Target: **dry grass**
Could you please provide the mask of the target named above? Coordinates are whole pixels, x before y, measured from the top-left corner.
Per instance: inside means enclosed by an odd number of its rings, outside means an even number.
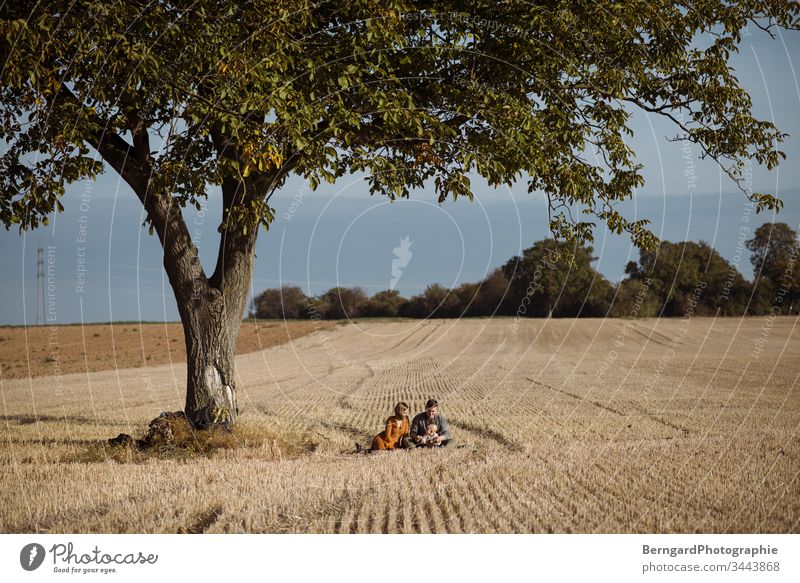
[[[214,459],[222,450],[241,449],[256,459],[262,460],[267,459],[278,460],[296,458],[315,449],[317,444],[303,434],[288,435],[266,430],[245,421],[231,430],[222,429],[203,431],[194,430],[184,419],[177,423],[170,423],[174,436],[174,441],[167,444],[159,444],[144,446],[134,443],[123,445],[109,445],[106,439],[85,443],[80,447],[63,453],[59,461],[63,463],[91,463],[109,461],[120,463],[145,463],[151,460],[182,460],[188,462],[200,458]]]
[[[234,433],[226,436],[188,435],[197,446],[147,453],[102,447],[102,440],[122,432],[141,437],[153,416],[182,406],[185,371],[178,365],[2,382],[5,422],[0,431],[0,478],[5,502],[0,509],[0,532],[798,532],[800,528],[800,393],[800,339],[794,318],[672,321],[575,320],[525,321],[515,330],[512,320],[357,323],[237,358],[242,418]],[[417,411],[428,397],[438,397],[460,448],[361,455],[351,454],[355,440],[367,445],[397,401],[405,400]]]

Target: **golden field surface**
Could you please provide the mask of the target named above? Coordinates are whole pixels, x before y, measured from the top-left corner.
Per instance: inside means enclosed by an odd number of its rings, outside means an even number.
[[[141,437],[153,416],[184,407],[185,365],[173,364],[1,381],[4,421],[0,435],[1,532],[403,532],[781,532],[800,531],[800,335],[795,317],[784,318],[621,320],[614,319],[361,321],[313,333],[261,351],[236,356],[241,418],[234,435],[240,446],[196,455],[120,456],[103,447],[104,440],[121,432]],[[406,401],[416,413],[430,397],[438,399],[455,441],[446,448],[357,455],[353,443],[368,445],[398,401]]]

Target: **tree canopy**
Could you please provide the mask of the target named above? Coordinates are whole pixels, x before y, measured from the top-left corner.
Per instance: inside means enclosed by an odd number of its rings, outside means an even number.
[[[786,313],[800,305],[800,262],[800,240],[796,231],[785,223],[765,223],[755,230],[753,238],[746,242],[748,249],[752,252],[751,259],[755,274],[756,300],[759,304],[778,313]]]
[[[269,289],[265,290],[253,299],[253,312],[257,317],[267,319],[289,319],[308,318],[307,307],[308,299],[300,287],[294,286],[283,286],[278,289]]]
[[[662,241],[656,251],[641,250],[639,264],[629,264],[627,270],[632,281],[647,282],[647,293],[658,300],[659,308],[656,313],[646,315],[669,316],[683,316],[687,314],[701,316],[722,315],[743,315],[748,307],[751,291],[751,287],[738,270],[706,242],[674,242]]]
[[[608,281],[591,266],[596,258],[592,256],[593,248],[584,246],[569,250],[573,257],[571,265],[563,266],[559,259],[564,253],[565,243],[548,239],[537,242],[525,251],[521,257],[514,257],[503,266],[504,274],[511,284],[511,297],[518,302],[516,313],[522,317],[579,315],[586,316],[605,316],[614,290]]]
[[[549,197],[550,225],[555,236],[590,240],[593,221],[570,215],[574,205],[642,245],[655,244],[644,220],[628,221],[615,210],[615,203],[629,197],[644,180],[627,141],[632,107],[671,118],[679,138],[694,142],[741,184],[741,161],[750,157],[772,169],[783,155],[775,146],[785,137],[772,123],[752,117],[750,99],[727,64],[746,27],[796,27],[798,2],[651,1],[546,3],[481,1],[472,3],[359,0],[343,3],[313,3],[302,0],[154,1],[5,2],[0,10],[0,52],[2,56],[0,137],[8,146],[0,159],[0,217],[6,226],[35,227],[60,206],[65,185],[113,168],[129,183],[149,211],[145,222],[163,231],[165,218],[146,198],[169,199],[169,207],[199,204],[211,185],[226,186],[221,232],[234,223],[245,233],[274,220],[268,199],[292,171],[309,179],[313,187],[349,172],[366,171],[371,191],[398,198],[432,179],[439,199],[472,195],[469,173],[478,173],[492,185],[509,184],[525,176],[530,190],[541,190]],[[769,194],[747,192],[762,208],[781,205]]]

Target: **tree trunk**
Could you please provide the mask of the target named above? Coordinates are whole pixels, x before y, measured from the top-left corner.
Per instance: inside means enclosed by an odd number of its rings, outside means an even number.
[[[241,236],[237,242],[230,241],[214,275],[207,281],[199,280],[194,287],[191,298],[186,301],[178,300],[184,331],[187,359],[187,388],[185,410],[187,417],[197,428],[204,429],[217,425],[229,427],[236,422],[238,414],[235,371],[235,349],[249,292],[254,258],[255,235]],[[232,233],[222,238],[232,238],[238,236]]]
[[[179,208],[171,201],[159,204],[151,203],[150,216],[157,217],[157,226],[164,250],[164,266],[174,292],[183,325],[187,360],[187,391],[184,411],[187,417],[197,428],[207,429],[213,426],[231,427],[236,421],[238,413],[235,372],[235,348],[250,288],[257,234],[257,229],[244,233],[239,225],[232,224],[223,231],[215,273],[207,279],[199,260],[197,248],[193,245]]]
[[[238,411],[236,396],[235,367],[235,347],[242,316],[239,311],[226,309],[226,302],[220,290],[210,290],[208,298],[196,303],[192,309],[182,311],[187,315],[182,314],[187,358],[187,387],[185,412],[190,421],[198,428],[204,429],[214,425],[229,426],[236,422]]]

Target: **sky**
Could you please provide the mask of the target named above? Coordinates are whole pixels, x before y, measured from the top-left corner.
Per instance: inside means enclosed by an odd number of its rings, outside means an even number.
[[[415,191],[410,199],[391,203],[381,196],[370,196],[363,175],[353,175],[310,192],[299,177],[292,177],[271,200],[278,217],[269,230],[259,233],[251,294],[282,285],[297,285],[314,295],[337,285],[362,287],[370,294],[392,287],[394,250],[407,236],[411,257],[393,286],[407,298],[435,282],[449,287],[479,280],[536,241],[548,236],[546,204],[541,194],[529,194],[523,181],[511,188],[490,189],[478,176],[472,180],[476,197],[438,204],[432,187]],[[43,247],[45,308],[50,315],[49,324],[132,321],[179,321],[176,303],[163,268],[159,240],[141,227],[144,218],[141,204],[125,183],[109,170],[96,181],[71,184],[62,201],[66,211],[51,217],[51,225],[19,234],[18,229],[0,230],[0,324],[33,325],[37,320],[37,247]],[[667,140],[677,132],[669,122],[652,114],[636,113],[631,123],[635,136],[628,141],[643,165],[646,185],[620,207],[627,218],[650,218],[654,233],[668,241],[705,240],[749,278],[753,275],[747,251],[742,252],[742,242],[763,222],[780,221],[800,229],[800,58],[800,33],[782,31],[774,41],[758,30],[744,36],[740,53],[731,59],[738,79],[751,95],[755,117],[769,120],[791,136],[780,146],[788,158],[772,172],[753,166],[752,191],[777,194],[786,204],[780,214],[751,212],[747,199],[711,160],[700,160],[698,148],[682,152],[682,143]],[[219,238],[220,193],[212,191],[202,212],[189,208],[183,213],[207,274],[213,272]],[[623,278],[624,264],[639,257],[629,240],[598,227],[595,232],[595,267],[613,282]]]

